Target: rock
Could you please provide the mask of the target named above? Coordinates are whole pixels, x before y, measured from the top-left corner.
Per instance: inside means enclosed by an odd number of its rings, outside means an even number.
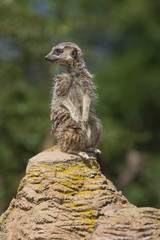
[[[88,240],[127,239],[160,239],[160,211],[153,208],[138,208],[128,202],[128,201],[102,173],[95,157],[91,156],[89,160],[86,161],[75,155],[67,154],[56,150],[52,151],[48,150],[37,155],[29,160],[25,176],[21,181],[18,190],[16,198],[12,200],[8,209],[2,215],[0,221],[0,240],[50,240],[54,239],[59,240],[78,240],[84,239]]]

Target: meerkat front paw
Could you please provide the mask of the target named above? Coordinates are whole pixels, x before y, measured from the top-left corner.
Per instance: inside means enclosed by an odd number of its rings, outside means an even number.
[[[75,125],[79,127],[80,125],[80,121],[74,120]]]
[[[81,122],[77,113],[75,112],[73,115],[73,120],[76,126],[80,126]]]

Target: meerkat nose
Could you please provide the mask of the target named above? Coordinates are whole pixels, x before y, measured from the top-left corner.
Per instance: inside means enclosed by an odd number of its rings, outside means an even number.
[[[45,60],[48,60],[48,56],[49,55],[45,56]]]

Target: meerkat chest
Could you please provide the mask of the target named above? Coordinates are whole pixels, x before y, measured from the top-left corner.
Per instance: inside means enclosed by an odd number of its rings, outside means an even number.
[[[81,82],[75,81],[73,81],[70,89],[69,96],[70,100],[72,101],[74,105],[79,105],[82,101],[84,93],[83,89],[80,83]]]

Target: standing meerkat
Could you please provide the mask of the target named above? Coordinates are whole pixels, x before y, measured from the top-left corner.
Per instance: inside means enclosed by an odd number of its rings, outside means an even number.
[[[87,71],[84,60],[83,61],[81,49],[75,44],[69,42],[65,42],[59,44],[52,48],[52,50],[45,58],[46,60],[60,65],[60,72],[56,75],[51,106],[52,133],[54,132],[61,150],[65,152],[77,154],[86,159],[90,158],[86,152],[100,153],[100,151],[96,148],[98,144],[100,138],[101,132],[101,125],[99,120],[96,116],[94,112],[94,104],[96,99],[96,95],[94,91],[95,88],[92,81],[93,76]]]

